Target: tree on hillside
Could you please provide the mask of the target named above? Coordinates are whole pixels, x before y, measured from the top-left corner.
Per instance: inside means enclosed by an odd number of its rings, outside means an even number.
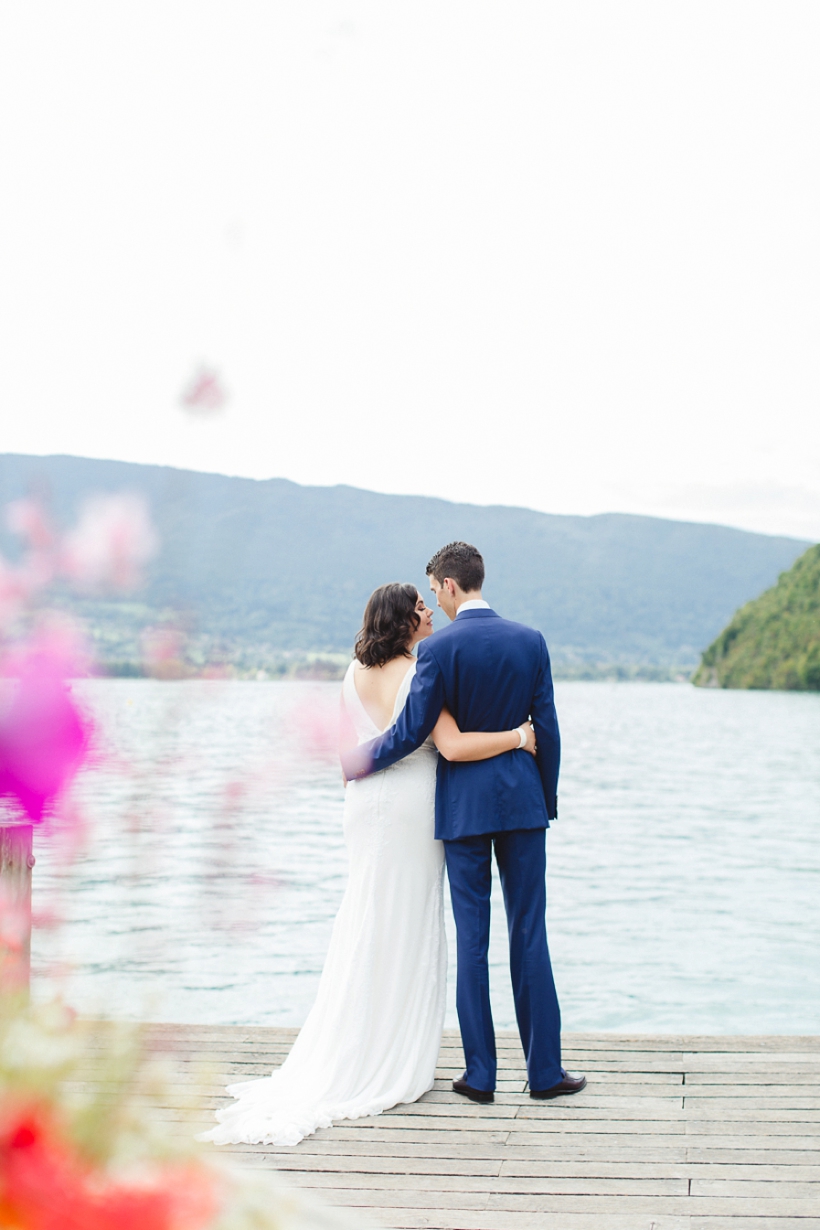
[[[703,654],[701,663],[693,678],[695,685],[733,688],[820,691],[820,543],[805,552],[787,572],[782,573],[776,585],[739,610],[728,625]]]

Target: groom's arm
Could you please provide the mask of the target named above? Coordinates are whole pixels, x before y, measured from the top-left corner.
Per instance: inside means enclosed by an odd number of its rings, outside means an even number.
[[[532,719],[536,734],[537,749],[536,758],[546,802],[548,819],[555,819],[557,815],[557,788],[560,760],[560,735],[554,701],[554,695],[549,656],[546,644],[542,635],[541,640],[541,660],[537,685],[533,700]]]
[[[444,685],[438,665],[423,643],[419,648],[418,663],[405,705],[395,724],[382,735],[372,741],[342,753],[341,758],[344,774],[348,780],[362,778],[391,766],[418,748],[432,731],[444,705]]]

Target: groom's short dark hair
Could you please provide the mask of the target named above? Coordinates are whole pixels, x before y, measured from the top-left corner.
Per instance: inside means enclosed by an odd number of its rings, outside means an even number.
[[[455,541],[441,548],[430,560],[426,569],[426,574],[435,578],[439,585],[443,584],[445,577],[449,577],[455,581],[463,592],[481,590],[485,575],[484,562],[482,556],[474,546],[460,541]]]

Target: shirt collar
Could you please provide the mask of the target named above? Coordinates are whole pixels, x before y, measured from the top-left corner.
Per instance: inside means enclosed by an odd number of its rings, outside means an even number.
[[[490,604],[486,601],[482,599],[478,599],[474,600],[469,600],[465,602],[460,606],[456,616],[456,618],[463,612],[471,610],[490,609]]]

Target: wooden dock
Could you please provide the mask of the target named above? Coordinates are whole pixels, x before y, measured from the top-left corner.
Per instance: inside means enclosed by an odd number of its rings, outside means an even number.
[[[240,1147],[218,1150],[246,1166],[278,1168],[293,1184],[313,1189],[329,1204],[358,1209],[362,1226],[441,1230],[810,1230],[820,1227],[820,1037],[707,1037],[580,1034],[565,1036],[565,1066],[587,1072],[589,1085],[580,1095],[539,1104],[528,1097],[523,1059],[517,1035],[501,1033],[499,1085],[494,1105],[480,1107],[454,1095],[449,1083],[464,1070],[458,1034],[445,1033],[435,1088],[418,1103],[321,1131],[294,1148]],[[153,1026],[150,1032],[160,1047],[171,1047],[178,1077],[169,1096],[168,1119],[185,1132],[212,1123],[211,1109],[224,1103],[225,1083],[266,1074],[286,1056],[296,1030],[233,1027]]]

